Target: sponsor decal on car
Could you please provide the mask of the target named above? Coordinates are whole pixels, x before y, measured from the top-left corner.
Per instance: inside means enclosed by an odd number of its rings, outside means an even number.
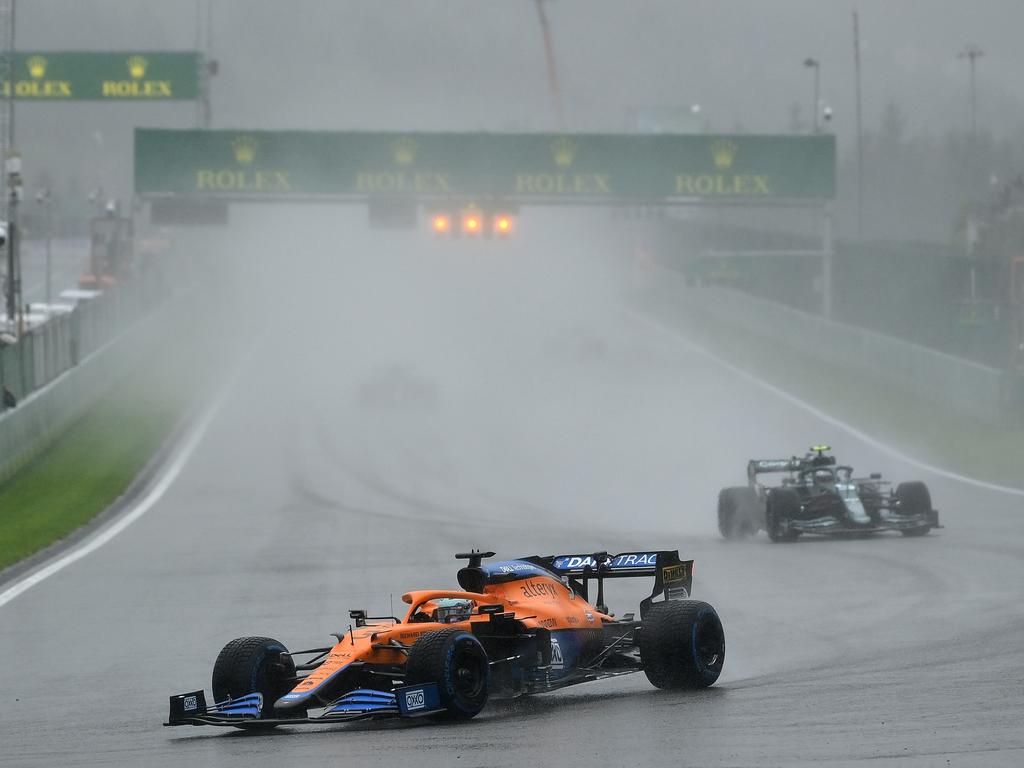
[[[800,463],[798,459],[780,459],[776,460],[757,460],[753,462],[757,469],[766,471],[796,469]]]
[[[657,553],[651,552],[649,553],[633,553],[619,555],[606,561],[604,565],[613,570],[620,569],[647,568],[655,566],[657,561]],[[554,567],[559,570],[581,570],[587,567],[596,569],[598,564],[593,556],[575,555],[577,556],[567,556],[555,559],[553,563]]]
[[[405,701],[406,709],[410,711],[422,709],[426,706],[426,701],[425,694],[423,689],[413,689],[405,692]]]
[[[183,703],[183,708],[186,712],[190,711],[194,711],[198,709],[198,705],[197,696],[193,695],[185,696]]]
[[[527,581],[521,585],[521,589],[524,596],[528,598],[545,598],[554,599],[558,596],[558,591],[555,585],[547,582]]]
[[[481,566],[485,574],[492,577],[503,577],[512,579],[522,576],[542,576],[549,575],[546,570],[532,563],[521,561],[511,560],[485,564]]]
[[[681,565],[676,565],[666,566],[662,568],[662,574],[663,582],[667,584],[684,581],[686,577],[686,566],[679,564]]]
[[[551,668],[560,670],[564,669],[564,662],[561,649],[557,638],[553,637],[551,639]]]
[[[538,569],[531,564],[525,563],[509,562],[511,563],[502,563],[495,566],[497,570],[503,573],[530,572],[534,572]]]

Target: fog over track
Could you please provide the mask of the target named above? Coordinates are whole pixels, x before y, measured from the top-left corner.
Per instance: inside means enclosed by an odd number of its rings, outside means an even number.
[[[591,217],[563,217],[579,227],[555,237],[530,234],[559,216],[523,218],[518,236],[509,242],[422,241],[417,233],[341,239],[347,215],[326,210],[255,211],[243,225],[268,220],[229,255],[246,273],[224,297],[234,310],[230,346],[248,352],[226,400],[182,473],[152,510],[99,549],[0,607],[0,766],[294,764],[679,766],[870,765],[1016,765],[1024,761],[1024,613],[1018,597],[1024,577],[1020,498],[923,472],[888,456],[637,320],[620,299],[628,274]],[[284,729],[259,735],[215,729],[163,728],[168,695],[208,685],[213,659],[234,636],[265,633],[295,648],[320,644],[347,627],[350,607],[388,613],[407,589],[456,584],[454,553],[472,547],[496,549],[501,556],[675,546],[696,561],[695,596],[715,604],[725,624],[728,660],[718,685],[700,693],[658,692],[640,674],[491,706],[468,724],[395,723]],[[742,481],[747,458],[785,456],[823,440],[856,469],[928,482],[946,528],[917,540],[887,535],[868,540],[724,543],[714,528],[717,489]],[[396,365],[410,378],[431,386],[437,397],[371,404],[361,394]],[[633,612],[648,583],[611,594],[612,611]]]

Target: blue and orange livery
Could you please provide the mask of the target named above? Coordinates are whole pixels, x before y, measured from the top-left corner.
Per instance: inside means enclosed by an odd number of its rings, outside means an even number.
[[[213,669],[213,704],[207,705],[203,690],[172,696],[168,725],[223,725],[250,728],[344,721],[373,717],[430,715],[452,719],[475,717],[490,698],[526,695],[611,676],[643,671],[655,686],[666,688],[702,688],[718,680],[724,661],[724,633],[718,615],[710,605],[690,598],[694,562],[680,559],[677,551],[652,551],[535,556],[485,563],[495,553],[474,551],[455,556],[468,562],[457,574],[459,590],[414,590],[401,597],[407,606],[404,617],[371,617],[361,610],[349,611],[352,624],[331,646],[291,652],[272,638],[244,637],[225,645]],[[605,605],[605,582],[610,579],[654,577],[652,594],[640,601],[639,612],[616,617]]]

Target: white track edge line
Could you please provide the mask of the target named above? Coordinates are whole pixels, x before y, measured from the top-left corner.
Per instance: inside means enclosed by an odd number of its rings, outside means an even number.
[[[186,440],[178,450],[172,462],[164,469],[148,492],[125,513],[117,517],[115,521],[84,540],[55,560],[15,582],[0,594],[0,608],[26,591],[103,546],[148,512],[160,500],[182,471],[201,441],[224,401],[226,390],[213,402],[190,432]]]
[[[815,406],[778,387],[748,371],[729,362],[702,346],[688,339],[675,330],[649,317],[630,311],[626,313],[635,320],[665,335],[677,344],[684,346],[713,361],[722,367],[755,384],[821,420],[844,431],[881,452],[932,474],[969,485],[1024,498],[1024,489],[987,482],[929,464],[905,453],[890,445],[831,415]]]

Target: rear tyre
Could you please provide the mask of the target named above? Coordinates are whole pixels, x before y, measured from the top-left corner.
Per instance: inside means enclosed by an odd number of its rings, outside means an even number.
[[[800,512],[800,500],[796,492],[790,489],[771,489],[768,495],[766,507],[766,526],[770,540],[778,543],[795,541],[800,533],[792,528],[792,521],[797,518]]]
[[[646,676],[654,686],[664,689],[696,689],[708,687],[716,681],[721,673],[725,657],[724,631],[717,612],[710,604],[695,599],[654,603],[644,616],[639,641],[640,656]]]
[[[445,710],[440,716],[447,719],[467,720],[477,715],[484,707],[488,699],[490,683],[490,670],[488,657],[481,643],[472,633],[457,629],[444,629],[423,634],[409,652],[406,668],[406,684],[437,683],[439,690],[441,703]]]
[[[923,482],[914,481],[899,484],[895,492],[895,496],[899,503],[900,514],[907,515],[920,515],[929,521],[923,525],[907,529],[901,529],[902,535],[914,537],[926,535],[931,529],[932,525],[930,521],[932,506],[929,489]]]
[[[745,486],[724,488],[720,492],[718,498],[718,525],[721,535],[728,540],[740,540],[755,533],[757,529],[753,521],[753,516],[757,503],[757,497],[753,490]]]
[[[212,689],[215,702],[219,703],[257,692],[263,695],[263,706],[260,719],[299,718],[306,716],[306,709],[289,709],[286,714],[277,714],[273,707],[275,702],[294,688],[296,671],[293,661],[283,643],[268,637],[243,637],[231,641],[223,648],[215,661],[212,678]],[[260,724],[247,722],[246,728]]]

